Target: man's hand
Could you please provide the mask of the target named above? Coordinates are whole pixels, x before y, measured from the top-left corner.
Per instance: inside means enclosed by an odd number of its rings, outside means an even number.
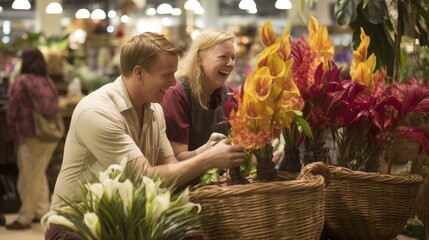
[[[208,154],[208,158],[212,162],[210,162],[213,168],[225,169],[234,167],[238,166],[242,163],[247,160],[247,155],[244,151],[244,147],[237,145],[231,145],[231,140],[227,139],[224,139],[217,143],[204,153]]]

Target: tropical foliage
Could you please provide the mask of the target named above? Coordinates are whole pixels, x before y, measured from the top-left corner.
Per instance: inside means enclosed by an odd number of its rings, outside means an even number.
[[[429,46],[429,0],[336,0],[335,8],[336,22],[340,25],[349,25],[354,31],[353,38],[354,50],[359,43],[360,28],[364,28],[367,34],[373,37],[373,43],[369,50],[369,52],[379,56],[376,63],[378,69],[383,68],[387,69],[388,75],[398,82],[399,78],[400,59],[404,56],[400,51],[401,41],[403,36],[408,36],[414,39],[419,39],[420,46]]]
[[[369,171],[378,171],[378,158],[383,151],[392,144],[402,138],[407,138],[416,140],[425,152],[429,155],[429,141],[424,131],[418,128],[402,125],[404,119],[411,114],[426,114],[429,110],[429,87],[413,79],[401,83],[394,81],[390,84],[385,84],[386,72],[378,70],[374,72],[376,57],[373,53],[368,57],[368,49],[370,39],[361,28],[361,42],[358,48],[353,52],[354,58],[351,69],[351,81],[343,81],[347,87],[340,92],[340,96],[346,96],[342,101],[344,111],[338,114],[338,125],[343,128],[338,140],[338,148],[340,152],[339,164],[354,170]]]

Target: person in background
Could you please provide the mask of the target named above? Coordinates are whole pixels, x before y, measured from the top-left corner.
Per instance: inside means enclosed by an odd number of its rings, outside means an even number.
[[[44,114],[49,114],[55,112],[58,108],[59,99],[57,90],[53,81],[47,74],[47,67],[44,56],[40,50],[36,48],[28,48],[23,50],[21,57],[21,66],[20,71],[8,89],[8,99],[7,122],[8,128],[16,146],[17,164],[19,171],[17,185],[18,192],[21,200],[21,206],[18,212],[16,220],[12,223],[5,226],[7,230],[16,230],[29,229],[33,221],[38,222],[49,210],[50,203],[49,199],[50,195],[46,172],[53,153],[57,146],[58,141],[52,142],[45,142],[38,139],[35,135],[35,131],[32,113],[37,110]]]
[[[0,214],[0,226],[5,226],[6,224],[6,220],[4,214]]]
[[[231,93],[237,91],[235,87],[227,82],[228,78],[235,67],[236,50],[235,49],[234,36],[224,31],[216,29],[209,29],[204,31],[194,40],[189,49],[186,56],[179,63],[179,67],[176,76],[178,76],[178,83],[168,90],[161,104],[163,108],[165,116],[167,128],[167,136],[173,148],[174,154],[179,161],[185,160],[194,155],[196,150],[204,144],[214,132],[228,135],[229,124],[220,124],[227,120],[227,111],[225,107],[227,101],[232,101]],[[199,177],[198,177],[187,183],[187,185],[195,185],[199,183]]]
[[[113,82],[105,85],[83,98],[77,105],[73,113],[65,145],[63,163],[55,187],[51,208],[51,212],[41,220],[45,227],[45,239],[78,239],[74,234],[55,224],[46,225],[50,215],[65,204],[60,197],[69,198],[77,197],[81,192],[79,183],[92,171],[96,173],[104,171],[112,164],[126,164],[126,168],[143,169],[150,177],[155,175],[174,180],[176,185],[180,185],[212,168],[226,168],[238,166],[245,161],[246,155],[242,146],[231,145],[230,141],[220,134],[214,134],[186,161],[178,161],[175,157],[165,131],[166,127],[163,111],[159,104],[162,100],[168,88],[176,83],[175,74],[182,51],[162,35],[154,33],[147,32],[142,34],[135,36],[124,45],[121,51],[120,58],[121,75]]]

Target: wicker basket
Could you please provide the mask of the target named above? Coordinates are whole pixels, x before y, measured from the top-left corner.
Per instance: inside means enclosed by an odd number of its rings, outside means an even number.
[[[409,175],[395,175],[363,172],[355,171],[345,168],[330,166],[332,179],[330,184],[326,191],[325,213],[326,229],[327,233],[331,239],[344,239],[351,240],[356,239],[381,240],[394,239],[403,229],[407,221],[413,214],[418,189],[423,179],[420,175],[411,174]]]
[[[298,179],[261,183],[255,183],[244,185],[236,185],[223,187],[217,186],[205,186],[197,189],[191,193],[191,200],[202,205],[201,223],[205,234],[204,239],[252,239],[289,239],[294,240],[319,239],[324,223],[324,214],[325,178],[329,177],[329,169],[327,165],[319,162],[308,165]]]

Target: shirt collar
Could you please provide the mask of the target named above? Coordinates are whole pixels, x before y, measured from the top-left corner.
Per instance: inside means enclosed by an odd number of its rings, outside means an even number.
[[[123,80],[122,76],[120,76],[112,83],[113,85],[112,89],[116,93],[113,95],[117,96],[112,98],[114,102],[118,108],[120,112],[127,111],[125,110],[133,109],[132,101],[123,81]],[[153,103],[146,103],[144,106],[144,110],[146,111],[148,110],[155,111],[155,108]]]

